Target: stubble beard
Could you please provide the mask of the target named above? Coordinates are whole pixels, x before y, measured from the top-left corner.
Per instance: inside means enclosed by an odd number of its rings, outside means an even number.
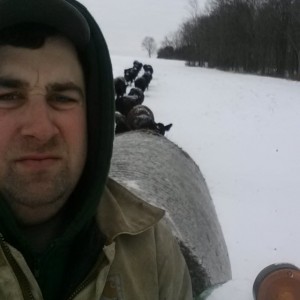
[[[66,202],[75,187],[77,183],[78,179],[71,176],[71,172],[66,159],[66,154],[63,158],[56,163],[53,168],[27,173],[22,171],[14,164],[8,164],[0,183],[0,192],[6,202],[12,210],[17,220],[24,225],[28,224],[41,223],[47,221],[57,214]],[[49,149],[54,145],[52,144]]]
[[[68,168],[64,165],[55,175],[42,173],[37,173],[33,175],[25,177],[20,175],[11,169],[7,173],[5,181],[1,187],[1,192],[4,198],[13,211],[17,220],[25,224],[35,223],[35,221],[42,222],[52,217],[60,210],[67,200],[73,189],[74,184],[70,183]]]
[[[42,204],[46,204],[45,205],[54,203],[60,199],[63,198],[66,191],[66,187],[69,185],[67,180],[68,176],[68,172],[66,167],[64,167],[56,174],[52,176],[48,173],[43,172],[39,172],[35,174],[26,177],[21,175],[16,172],[11,168],[8,170],[5,181],[1,189],[2,192],[6,197],[9,201],[20,204],[25,206],[34,207]]]

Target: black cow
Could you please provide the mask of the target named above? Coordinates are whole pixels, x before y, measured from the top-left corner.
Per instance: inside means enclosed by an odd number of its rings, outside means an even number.
[[[119,112],[117,110],[115,113],[115,134],[122,133],[129,131],[130,129],[127,124],[126,117]]]
[[[162,135],[164,135],[166,131],[170,130],[173,124],[165,125],[161,123],[156,123],[154,119],[154,115],[150,108],[144,105],[138,105],[134,107],[133,107],[128,114],[126,119],[128,127],[132,130],[145,129],[152,130]]]
[[[142,63],[136,60],[133,62],[133,66],[138,69],[139,72],[142,68],[143,66],[143,64]]]
[[[143,77],[138,77],[134,82],[134,86],[140,89],[144,92],[146,90],[147,86],[147,80]]]
[[[139,71],[136,67],[132,67],[132,68],[125,69],[124,72],[124,77],[126,82],[132,84],[132,83],[136,78],[138,75]]]
[[[147,89],[152,79],[152,74],[149,72],[145,72],[142,76],[142,78],[145,78],[146,82],[146,87]]]
[[[140,100],[140,103],[138,104],[142,104],[144,100],[144,95],[143,91],[140,88],[134,87],[132,88],[131,89],[128,94],[129,95],[131,96],[134,95],[138,96]]]
[[[154,71],[152,66],[147,64],[146,64],[142,66],[144,67],[143,68],[145,72],[150,72],[152,75]]]
[[[127,85],[126,84],[125,78],[120,76],[121,77],[116,77],[114,80],[114,85],[115,91],[117,98],[122,97],[126,92]]]
[[[122,115],[127,116],[127,115],[132,108],[137,105],[141,104],[141,99],[136,95],[124,95],[124,96],[117,98],[115,103],[115,107],[116,111],[119,111]]]

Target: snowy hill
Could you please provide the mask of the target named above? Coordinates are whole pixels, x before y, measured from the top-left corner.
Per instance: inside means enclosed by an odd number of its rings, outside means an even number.
[[[186,67],[183,62],[133,57],[112,56],[114,76],[122,76],[124,69],[132,66],[132,61],[137,59],[154,67],[154,76],[149,88],[145,93],[145,104],[153,110],[157,122],[173,123],[173,126],[166,136],[189,153],[199,166],[206,180],[217,210],[229,251],[234,279],[252,282],[259,271],[268,264],[282,262],[290,262],[300,266],[300,242],[298,236],[300,201],[300,135],[297,131],[300,127],[300,83],[287,80],[224,72],[212,69]]]

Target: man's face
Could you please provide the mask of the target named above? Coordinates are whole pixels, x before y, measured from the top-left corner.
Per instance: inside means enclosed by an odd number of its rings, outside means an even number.
[[[62,37],[54,37],[48,39],[43,47],[35,50],[8,46],[0,46],[0,192],[13,211],[19,222],[25,225],[39,224],[48,220],[55,216],[66,202],[80,178],[86,160],[87,142],[86,113],[85,88],[83,72],[75,50],[71,43]]]

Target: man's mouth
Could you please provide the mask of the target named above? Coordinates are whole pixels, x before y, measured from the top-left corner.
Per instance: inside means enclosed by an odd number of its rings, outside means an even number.
[[[61,159],[59,156],[43,154],[35,154],[31,155],[26,155],[19,158],[15,160],[16,165],[21,167],[24,168],[34,170],[46,169],[50,168],[58,163]]]

